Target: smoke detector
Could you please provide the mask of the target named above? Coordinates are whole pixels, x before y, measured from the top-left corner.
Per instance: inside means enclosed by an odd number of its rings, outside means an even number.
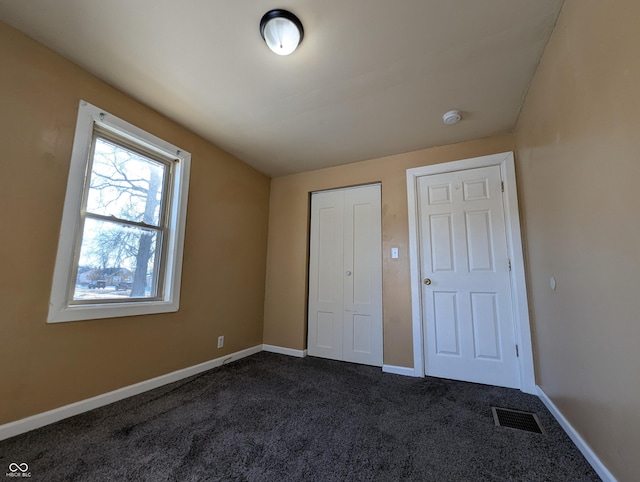
[[[446,112],[443,116],[443,120],[444,124],[449,125],[454,125],[458,123],[462,118],[461,113],[457,110],[453,110]]]

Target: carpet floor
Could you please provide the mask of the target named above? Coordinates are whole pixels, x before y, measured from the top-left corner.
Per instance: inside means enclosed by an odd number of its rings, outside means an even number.
[[[538,398],[515,390],[433,378],[418,379],[383,373],[377,368],[309,357],[301,359],[263,352],[207,372],[0,442],[0,466],[28,463],[31,480],[58,481],[486,481],[596,481],[600,479]],[[492,406],[537,413],[546,435],[494,426]]]

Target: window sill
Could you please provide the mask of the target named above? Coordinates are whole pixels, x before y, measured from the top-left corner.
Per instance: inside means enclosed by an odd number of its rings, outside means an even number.
[[[144,315],[175,312],[179,310],[179,303],[168,301],[137,301],[129,303],[107,304],[76,305],[64,306],[57,309],[51,307],[47,321],[47,323],[53,323],[79,321]]]

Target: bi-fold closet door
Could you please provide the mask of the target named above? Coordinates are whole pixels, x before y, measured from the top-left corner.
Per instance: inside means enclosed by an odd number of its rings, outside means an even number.
[[[381,219],[381,195],[380,184],[313,193],[311,200],[308,329],[308,355],[377,366],[383,366]]]

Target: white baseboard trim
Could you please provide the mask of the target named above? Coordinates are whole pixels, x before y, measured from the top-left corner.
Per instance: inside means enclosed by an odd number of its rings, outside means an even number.
[[[538,395],[540,399],[558,422],[581,452],[588,462],[604,482],[616,482],[616,479],[600,460],[591,448],[570,423],[552,401],[545,393],[540,386],[537,386]]]
[[[262,351],[262,345],[253,347],[218,358],[147,380],[87,399],[83,400],[19,420],[5,424],[0,426],[0,441],[44,426],[109,404],[200,373],[220,366],[230,361],[234,361]]]
[[[262,346],[262,350],[268,352],[296,357],[303,358],[307,356],[307,350],[300,350],[282,347],[272,345],[264,344]]]
[[[406,376],[413,377],[417,376],[415,372],[414,368],[404,367],[400,366],[386,365],[382,365],[382,372],[388,373]]]

